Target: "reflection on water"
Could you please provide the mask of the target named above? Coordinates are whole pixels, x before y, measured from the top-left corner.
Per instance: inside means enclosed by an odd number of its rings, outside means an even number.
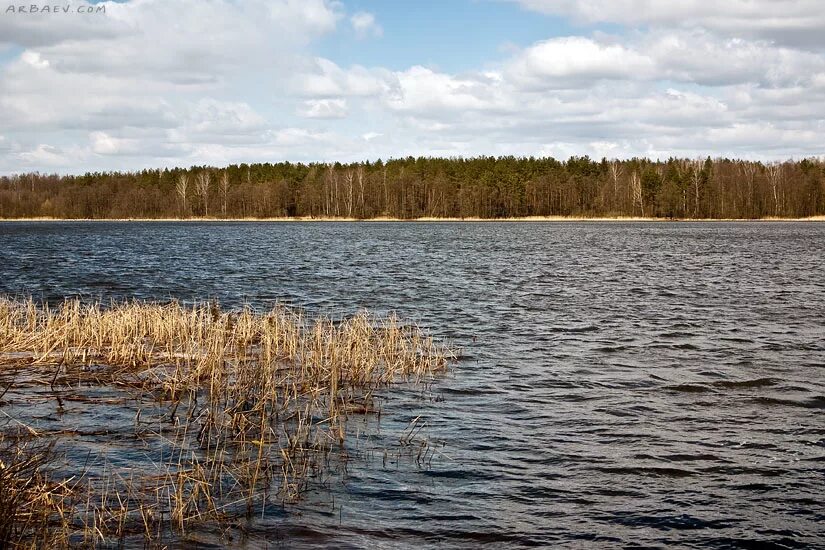
[[[825,224],[805,223],[359,223],[0,223],[0,292],[52,300],[67,296],[218,299],[227,307],[247,302],[266,307],[280,301],[339,316],[365,307],[380,313],[393,310],[465,348],[464,358],[451,375],[433,388],[438,398],[420,402],[416,395],[394,394],[381,421],[390,430],[406,425],[414,411],[428,419],[427,438],[444,447],[427,468],[410,461],[353,461],[343,482],[319,491],[299,507],[275,510],[243,527],[247,546],[417,546],[437,543],[462,547],[566,544],[610,547],[621,544],[739,547],[766,540],[782,547],[803,547],[825,543],[825,507],[821,496],[825,473],[825,277]],[[334,511],[327,504],[331,492],[337,505]]]

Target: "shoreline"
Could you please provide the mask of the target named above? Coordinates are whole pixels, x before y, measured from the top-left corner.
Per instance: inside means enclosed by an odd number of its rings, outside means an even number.
[[[398,223],[409,222],[661,222],[806,222],[825,222],[825,214],[810,217],[796,218],[768,217],[764,218],[674,218],[652,217],[589,217],[567,216],[536,216],[501,218],[455,217],[430,217],[408,218],[380,217],[362,219],[342,217],[282,217],[260,218],[221,218],[207,217],[171,218],[64,218],[42,217],[18,218],[0,218],[0,223],[7,222],[182,222],[294,222],[394,222]]]

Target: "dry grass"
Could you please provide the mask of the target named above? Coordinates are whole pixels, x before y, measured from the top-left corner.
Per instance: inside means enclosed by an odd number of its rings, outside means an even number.
[[[76,472],[61,471],[53,464],[52,449],[37,443],[55,441],[55,434],[46,434],[5,412],[0,395],[0,412],[7,420],[7,428],[0,436],[0,514],[14,519],[0,529],[0,547],[95,546],[136,536],[153,545],[175,532],[180,537],[192,524],[206,519],[224,521],[259,511],[270,500],[290,501],[299,498],[310,480],[323,477],[333,450],[344,448],[347,416],[375,411],[374,391],[401,380],[426,381],[446,369],[455,352],[439,344],[417,327],[403,324],[395,317],[377,318],[365,313],[336,322],[327,318],[307,319],[301,312],[279,307],[262,314],[250,308],[228,312],[211,303],[190,306],[135,302],[103,306],[70,299],[54,307],[0,298],[0,381],[8,392],[24,374],[25,386],[53,393],[58,412],[63,412],[68,389],[84,387],[116,388],[152,401],[151,411],[162,411],[150,422],[142,420],[143,408],[136,405],[133,437],[158,448],[162,459],[153,460],[151,468],[115,468],[95,473],[73,463]]]

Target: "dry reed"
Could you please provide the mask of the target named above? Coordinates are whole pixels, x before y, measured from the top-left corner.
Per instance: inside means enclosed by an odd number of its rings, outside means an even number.
[[[249,307],[225,312],[214,302],[192,305],[133,302],[104,305],[69,299],[53,307],[28,300],[0,299],[0,379],[8,392],[24,371],[26,384],[50,387],[60,412],[71,397],[65,389],[91,386],[116,388],[152,399],[152,411],[163,411],[151,421],[143,420],[144,408],[136,407],[133,437],[156,446],[163,460],[152,460],[153,468],[66,473],[50,466],[51,448],[31,447],[31,442],[50,438],[5,412],[7,428],[0,436],[0,514],[13,519],[0,530],[0,545],[9,547],[98,546],[135,536],[154,545],[173,532],[182,536],[192,523],[207,519],[226,520],[259,511],[271,499],[290,501],[298,498],[312,479],[323,479],[331,451],[344,446],[347,416],[375,411],[374,392],[397,381],[427,381],[446,369],[455,352],[435,342],[418,327],[401,323],[394,315],[380,318],[364,313],[336,322],[328,318],[309,319],[300,311],[278,306],[262,314]]]

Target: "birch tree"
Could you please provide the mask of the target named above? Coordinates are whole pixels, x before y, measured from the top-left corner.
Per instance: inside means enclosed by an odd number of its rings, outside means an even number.
[[[365,211],[364,183],[364,168],[362,164],[359,164],[356,170],[356,174],[358,185],[359,192],[358,199],[358,213],[360,217],[364,217]]]
[[[753,217],[754,182],[757,171],[757,164],[746,161],[739,161],[739,168],[745,178],[747,185],[747,194],[745,198],[747,217]]]
[[[196,182],[196,193],[200,196],[204,210],[204,216],[208,218],[208,194],[211,181],[210,175],[208,171],[202,171],[197,175]]]
[[[189,179],[187,174],[180,174],[177,180],[176,185],[176,191],[178,195],[182,201],[182,208],[185,216],[187,212],[186,202]]]
[[[345,175],[346,190],[347,194],[345,198],[347,209],[347,217],[352,217],[353,197],[353,192],[354,174],[352,170],[348,170]]]
[[[693,217],[696,218],[699,216],[700,195],[700,185],[702,177],[702,173],[703,161],[700,159],[691,160],[691,173],[690,180],[694,193],[694,202]]]
[[[782,164],[777,162],[778,163],[773,163],[767,166],[767,170],[768,176],[771,186],[772,193],[774,201],[774,215],[779,217],[781,209],[779,189],[781,185],[781,181],[783,177],[783,168]]]
[[[614,160],[610,163],[609,168],[610,178],[612,182],[613,190],[613,207],[618,209],[618,181],[622,174],[623,170],[622,164],[618,160]]]
[[[634,170],[631,175],[631,186],[633,194],[633,205],[634,213],[637,203],[640,209],[643,218],[645,214],[643,196],[642,190],[641,179],[637,171]]]
[[[220,184],[220,188],[222,195],[223,202],[222,203],[222,214],[224,218],[227,216],[227,199],[229,187],[229,178],[228,174],[225,170],[221,177]]]

